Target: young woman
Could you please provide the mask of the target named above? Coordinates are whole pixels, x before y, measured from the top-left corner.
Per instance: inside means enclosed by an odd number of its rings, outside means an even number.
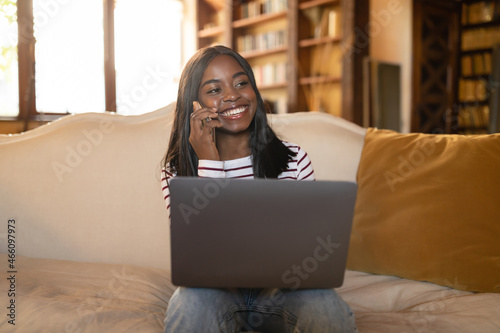
[[[314,172],[307,154],[297,145],[281,141],[268,125],[264,102],[257,88],[251,67],[238,53],[224,46],[215,46],[199,50],[187,63],[181,76],[173,126],[169,145],[164,162],[162,185],[165,200],[168,208],[170,204],[168,182],[173,176],[191,176],[217,178],[271,178],[301,180],[314,180]],[[165,332],[239,332],[243,331],[276,332],[357,332],[352,311],[333,289],[280,290],[276,289],[220,289],[179,287],[170,300],[165,319]]]

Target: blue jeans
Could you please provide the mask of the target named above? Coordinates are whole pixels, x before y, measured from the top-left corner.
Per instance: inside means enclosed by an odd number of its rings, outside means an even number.
[[[349,307],[337,294],[333,289],[310,289],[298,290],[262,289],[225,289],[191,288],[180,287],[176,290],[171,299],[166,313],[165,324],[165,333],[182,332],[204,332],[208,333],[219,332],[232,333],[250,331],[279,333],[332,332],[357,332],[353,313]]]

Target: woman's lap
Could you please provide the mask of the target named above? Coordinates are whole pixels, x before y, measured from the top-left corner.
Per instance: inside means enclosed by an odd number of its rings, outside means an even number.
[[[337,294],[333,289],[315,289],[291,290],[269,289],[228,289],[186,288],[182,287],[177,289],[171,299],[165,320],[165,332],[193,332],[202,330],[204,332],[239,332],[244,331],[305,333],[306,332],[356,332],[354,317],[349,307]]]

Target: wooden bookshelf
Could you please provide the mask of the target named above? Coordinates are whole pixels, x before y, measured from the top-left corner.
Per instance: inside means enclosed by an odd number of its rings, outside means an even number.
[[[354,48],[357,30],[355,26],[365,27],[368,22],[369,8],[369,0],[269,0],[249,1],[197,0],[198,26],[198,48],[214,44],[223,44],[234,49],[247,59],[254,69],[258,87],[266,100],[278,113],[314,110],[328,112],[361,124],[361,108],[355,106],[357,100],[353,97],[361,94],[362,88],[360,63],[363,56],[368,54],[368,47],[351,53],[349,58],[343,54]]]
[[[341,1],[337,0],[306,0],[304,1],[300,1],[299,4],[299,9],[303,10],[306,9],[319,6],[330,5],[339,5]]]
[[[250,60],[250,59],[260,57],[267,56],[280,53],[284,53],[287,52],[288,48],[287,46],[280,46],[282,47],[278,47],[270,49],[258,51],[249,51],[239,52],[245,59]]]
[[[287,11],[282,11],[275,13],[261,14],[258,16],[245,18],[234,21],[233,20],[232,27],[235,28],[241,28],[259,24],[271,21],[282,18],[286,18],[287,16]]]
[[[490,119],[493,115],[497,118],[500,111],[497,104],[493,103],[495,98],[498,99],[498,89],[494,90],[492,73],[495,61],[499,63],[500,59],[494,59],[494,45],[500,45],[500,0],[486,1],[478,1],[470,0],[464,2],[462,6],[461,39],[461,48],[459,56],[460,72],[457,106],[457,132],[463,134],[479,134],[493,132]]]
[[[216,44],[221,44],[231,47],[231,17],[229,13],[230,4],[224,1],[212,0],[198,0],[196,12],[197,14],[197,47],[200,48]]]
[[[299,79],[299,83],[302,85],[312,85],[316,84],[333,83],[340,83],[342,79],[341,77],[327,76],[315,76],[311,77],[303,77]]]
[[[342,41],[342,37],[331,37],[325,36],[327,37],[321,37],[308,39],[300,40],[299,43],[299,47],[310,47],[317,46],[322,44],[339,43]]]
[[[214,27],[206,28],[199,31],[198,34],[198,38],[215,38],[218,36],[219,36],[223,35],[224,31],[224,28],[220,26],[216,26]]]
[[[462,29],[465,30],[470,30],[482,28],[497,27],[500,25],[500,20],[498,19],[493,20],[495,21],[491,21],[473,24],[466,24],[462,26]]]

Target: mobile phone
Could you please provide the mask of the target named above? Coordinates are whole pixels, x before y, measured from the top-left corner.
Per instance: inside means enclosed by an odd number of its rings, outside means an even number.
[[[212,137],[212,142],[216,143],[215,142],[215,128],[211,128],[210,133]],[[201,107],[199,108],[204,107],[200,102],[196,101],[195,102]],[[206,120],[203,121],[209,121],[213,120],[209,117],[208,116]]]

